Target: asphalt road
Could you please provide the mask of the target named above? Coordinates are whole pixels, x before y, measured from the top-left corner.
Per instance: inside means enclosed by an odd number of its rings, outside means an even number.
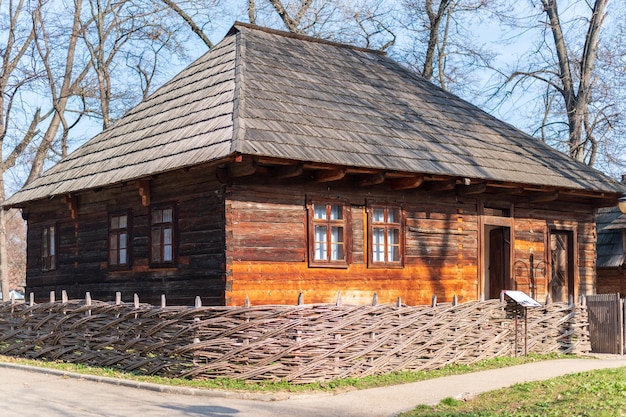
[[[604,368],[626,367],[626,357],[612,357],[601,359],[565,359],[524,365],[383,388],[348,392],[334,395],[326,394],[289,395],[285,394],[266,395],[169,388],[155,385],[127,382],[100,377],[101,382],[83,379],[76,375],[64,373],[51,374],[34,368],[0,364],[0,415],[10,417],[16,416],[43,417],[123,416],[186,417],[206,416],[211,417],[330,417],[388,417],[413,408],[419,404],[434,404],[447,397],[469,396],[521,382],[546,379],[568,373]]]

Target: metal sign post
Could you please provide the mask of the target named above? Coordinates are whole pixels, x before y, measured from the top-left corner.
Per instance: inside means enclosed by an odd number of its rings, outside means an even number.
[[[523,292],[521,291],[503,290],[503,294],[507,297],[507,299],[515,303],[515,342],[514,346],[515,352],[515,356],[517,356],[518,346],[517,347],[518,333],[518,324],[519,312],[521,311],[525,320],[524,331],[524,355],[527,356],[528,352],[528,319],[527,308],[541,307],[541,304],[536,301]]]

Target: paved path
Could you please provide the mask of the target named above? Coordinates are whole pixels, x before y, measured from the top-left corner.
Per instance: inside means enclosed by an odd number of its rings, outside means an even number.
[[[60,417],[107,416],[194,417],[198,416],[219,417],[284,417],[290,416],[309,417],[380,417],[393,416],[421,404],[436,404],[443,398],[477,394],[521,382],[547,379],[564,374],[602,368],[626,367],[626,357],[611,357],[603,359],[564,359],[530,364],[389,387],[347,392],[340,394],[273,395],[245,394],[215,391],[180,389],[105,378],[84,379],[77,375],[60,372],[45,371],[35,368],[0,363],[0,404],[2,416]]]

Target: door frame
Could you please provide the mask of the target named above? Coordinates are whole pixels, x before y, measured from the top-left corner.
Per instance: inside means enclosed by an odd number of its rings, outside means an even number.
[[[570,292],[569,285],[569,276],[568,279],[568,299],[570,294],[573,295],[574,301],[578,299],[579,293],[580,280],[579,277],[579,259],[578,230],[577,225],[564,225],[556,223],[548,223],[548,231],[546,234],[545,255],[545,259],[549,261],[547,267],[547,271],[544,290],[546,295],[550,293],[550,282],[552,278],[553,271],[551,259],[552,259],[551,241],[551,237],[553,233],[563,232],[568,233],[571,238],[571,246],[570,251],[572,264],[570,268],[572,275],[573,287]]]
[[[512,281],[513,277],[514,253],[515,244],[514,208],[512,203],[493,204],[503,209],[508,210],[509,216],[507,217],[489,215],[485,215],[485,201],[479,199],[479,207],[478,226],[479,230],[478,237],[478,278],[477,299],[483,301],[490,295],[486,286],[487,261],[485,257],[489,256],[488,251],[485,250],[487,242],[489,238],[488,233],[486,235],[486,226],[508,227],[510,231],[509,260],[509,276]]]

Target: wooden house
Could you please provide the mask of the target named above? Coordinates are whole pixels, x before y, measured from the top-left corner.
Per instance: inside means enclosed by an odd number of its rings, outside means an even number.
[[[4,206],[20,208],[28,222],[27,290],[45,301],[50,291],[67,290],[70,297],[83,297],[87,290],[96,299],[111,299],[118,290],[126,299],[136,292],[142,301],[157,302],[164,293],[169,303],[190,303],[199,295],[205,305],[242,305],[247,295],[252,304],[294,304],[301,293],[306,303],[334,302],[340,292],[343,303],[371,303],[375,292],[379,302],[429,303],[433,294],[443,301],[498,297],[502,289],[518,289],[538,299],[550,294],[556,301],[595,291],[595,210],[614,205],[625,189],[618,182],[562,154],[406,69],[382,53],[236,22],[224,40],[115,123],[12,196]]]
[[[618,293],[622,295],[626,295],[626,214],[622,214],[617,207],[600,208],[596,217],[597,229],[597,294],[613,294]]]

